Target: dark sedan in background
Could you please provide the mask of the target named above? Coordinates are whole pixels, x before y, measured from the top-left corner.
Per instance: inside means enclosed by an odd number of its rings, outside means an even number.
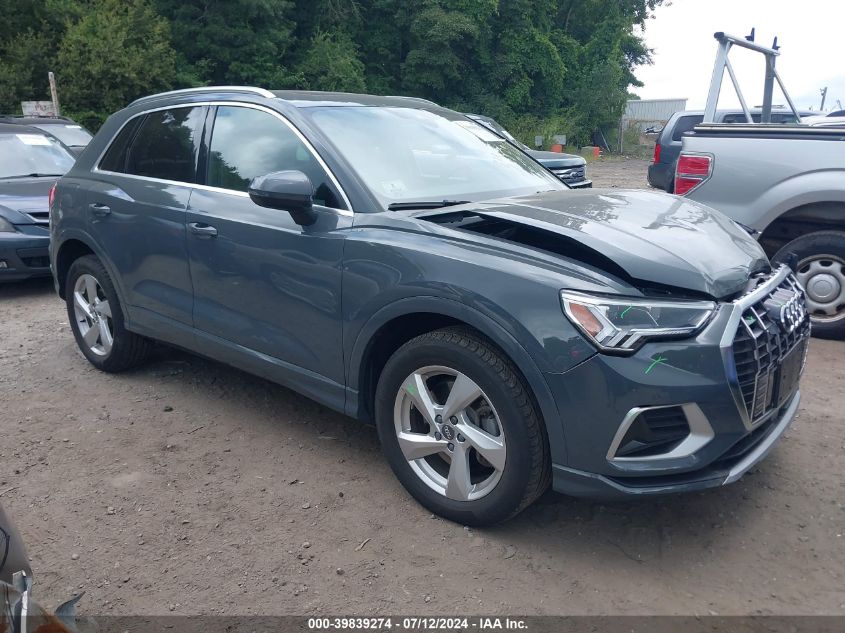
[[[475,114],[466,114],[467,117],[491,130],[519,148],[540,163],[571,188],[578,189],[592,187],[592,182],[586,178],[586,161],[582,156],[558,152],[534,150],[519,141],[495,120],[487,116]]]
[[[68,171],[74,163],[75,159],[65,146],[52,136],[37,128],[25,125],[0,123],[0,282],[21,280],[33,277],[50,276],[49,257],[49,196],[51,188],[58,178]]]
[[[10,116],[0,116],[0,123],[5,123],[32,126],[56,138],[68,148],[74,156],[78,156],[88,144],[93,137],[89,131],[74,121],[65,117],[32,117]]]

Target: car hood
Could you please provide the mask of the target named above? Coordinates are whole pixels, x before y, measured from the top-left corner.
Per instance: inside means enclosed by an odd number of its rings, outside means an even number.
[[[14,212],[25,213],[33,212],[42,213],[48,211],[48,200],[50,188],[59,177],[46,177],[42,178],[32,178],[5,180],[0,179],[0,208],[4,207]],[[12,222],[22,223],[30,221],[28,217],[21,216],[16,218],[9,218]]]
[[[640,190],[578,190],[541,193],[533,196],[495,200],[443,210],[454,214],[463,210],[471,214],[531,227],[559,242],[553,250],[565,256],[570,249],[575,259],[583,248],[568,248],[566,240],[586,248],[591,260],[609,261],[640,286],[665,286],[684,289],[719,299],[728,297],[744,290],[752,273],[770,269],[770,265],[761,247],[751,236],[726,216],[703,205],[671,195]]]
[[[587,163],[583,157],[577,155],[545,151],[541,151],[531,150],[529,153],[533,158],[548,168],[569,168],[583,166]]]

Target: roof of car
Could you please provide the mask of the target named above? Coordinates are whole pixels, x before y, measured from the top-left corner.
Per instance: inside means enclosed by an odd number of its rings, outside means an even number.
[[[5,123],[13,123],[34,125],[35,124],[53,124],[74,125],[75,123],[70,119],[63,117],[32,117],[13,115],[0,115],[0,122]]]
[[[331,92],[296,90],[278,90],[272,91],[250,86],[207,86],[175,90],[141,97],[130,104],[132,106],[165,99],[194,95],[247,94],[257,95],[266,98],[279,98],[297,107],[334,106],[361,106],[406,107],[433,110],[445,110],[441,106],[422,98],[399,96],[385,96],[340,92]]]
[[[6,123],[0,122],[0,134],[14,134],[27,133],[44,135],[47,136],[45,132],[41,130],[24,124],[10,123]]]

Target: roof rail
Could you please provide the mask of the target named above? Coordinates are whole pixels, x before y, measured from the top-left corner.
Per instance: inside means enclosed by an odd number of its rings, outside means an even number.
[[[268,90],[261,88],[249,86],[205,86],[203,87],[198,87],[174,90],[155,94],[139,98],[129,104],[132,105],[157,98],[162,97],[205,92],[247,92],[257,94],[263,97],[270,98],[275,98],[274,94]]]

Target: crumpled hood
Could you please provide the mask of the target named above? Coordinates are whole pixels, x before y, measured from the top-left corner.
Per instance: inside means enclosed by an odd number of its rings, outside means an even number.
[[[644,190],[576,190],[544,193],[531,196],[490,201],[475,205],[473,210],[481,215],[521,223],[572,239],[610,259],[635,280],[696,291],[717,298],[723,298],[744,290],[751,273],[769,269],[768,259],[759,244],[733,221],[717,211],[683,198]]]
[[[34,178],[7,180],[0,180],[0,208],[5,208],[15,212],[25,213],[30,212],[48,212],[48,204],[49,190],[59,177],[50,177],[48,178]],[[14,223],[26,223],[31,221],[27,216],[21,215],[7,218]]]

